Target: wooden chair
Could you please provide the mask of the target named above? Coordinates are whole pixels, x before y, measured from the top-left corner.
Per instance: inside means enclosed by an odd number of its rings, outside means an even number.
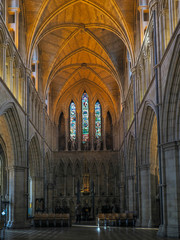
[[[62,214],[55,214],[55,227],[58,226],[62,226],[63,225],[62,218]]]
[[[62,221],[63,225],[64,227],[64,225],[71,226],[70,218],[70,214],[68,213],[63,213],[61,216],[61,218],[63,222]]]
[[[127,214],[125,213],[120,213],[119,220],[120,227],[123,223],[126,224]]]
[[[36,226],[40,226],[41,224],[41,214],[37,213],[34,215],[33,225]]]
[[[98,215],[97,220],[98,228],[101,224],[102,222],[104,226],[105,218],[105,214],[101,214],[103,213],[99,214]]]
[[[55,226],[55,214],[51,213],[53,214],[48,214],[48,226],[52,225]]]
[[[117,224],[116,214],[114,213],[113,213],[109,215],[109,225],[114,226],[118,225]]]
[[[48,219],[48,214],[47,213],[43,213],[42,215],[41,213],[40,222],[40,226],[49,226]]]
[[[135,226],[135,221],[134,214],[132,213],[127,213],[126,224],[127,227],[129,224],[130,223],[132,223],[133,226]]]
[[[105,219],[104,226],[107,227],[105,226],[110,225],[109,219],[111,218],[111,213],[106,213],[105,215]]]

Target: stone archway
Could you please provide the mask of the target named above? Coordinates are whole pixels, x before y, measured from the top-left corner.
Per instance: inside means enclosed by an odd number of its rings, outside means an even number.
[[[180,59],[179,55],[180,47],[180,35],[178,35],[173,52],[165,89],[163,102],[162,109],[162,145],[164,165],[165,165],[164,179],[163,179],[166,184],[166,188],[164,192],[164,219],[167,219],[164,222],[164,229],[167,229],[167,236],[172,237],[180,237],[180,227],[179,229],[180,221],[180,169],[180,107]]]
[[[3,165],[6,166],[7,176],[7,187],[4,186],[4,194],[6,191],[7,200],[9,201],[7,215],[7,225],[9,228],[24,227],[26,222],[26,215],[27,209],[25,197],[26,191],[25,179],[26,173],[26,167],[25,154],[24,156],[25,150],[24,139],[21,124],[17,110],[13,102],[8,104],[4,105],[0,108],[0,136],[1,142],[0,140],[1,149],[4,155],[3,160],[4,161]]]
[[[158,143],[157,138],[157,125],[156,114],[154,110],[154,106],[152,103],[146,102],[143,113],[143,117],[141,121],[140,142],[139,146],[140,158],[140,188],[141,192],[140,199],[140,215],[141,225],[150,227],[159,226],[160,222],[159,221],[159,191],[158,186],[159,180],[159,173],[158,169],[159,169],[157,153],[157,147]]]
[[[37,135],[34,135],[31,140],[29,144],[29,207],[28,205],[29,211],[29,216],[34,216],[36,210],[39,211],[39,210],[36,209],[35,203],[36,199],[42,199],[44,195],[43,180],[41,162],[41,157],[39,141]]]
[[[2,138],[0,136],[0,187],[1,203],[1,212],[4,208],[5,210],[5,205],[3,204],[2,203],[3,200],[7,200],[8,194],[8,187],[7,170],[7,152],[5,144]],[[2,221],[3,216],[1,214],[0,218]]]

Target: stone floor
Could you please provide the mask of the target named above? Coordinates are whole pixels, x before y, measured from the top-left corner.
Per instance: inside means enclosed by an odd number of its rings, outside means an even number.
[[[126,240],[124,239],[133,240],[158,240],[164,239],[168,240],[168,238],[161,238],[157,237],[157,229],[134,228],[118,227],[112,227],[105,229],[103,227],[98,229],[97,227],[93,226],[86,226],[74,225],[70,228],[35,228],[20,230],[5,230],[5,236],[0,238],[6,240],[24,240],[28,239],[37,240],[89,240]],[[172,239],[175,240],[175,238]]]

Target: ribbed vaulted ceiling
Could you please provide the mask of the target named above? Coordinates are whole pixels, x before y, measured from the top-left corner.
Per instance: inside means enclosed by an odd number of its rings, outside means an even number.
[[[116,110],[118,104],[123,100],[123,94],[124,76],[123,74],[125,62],[126,50],[127,47],[133,62],[133,51],[134,43],[133,32],[134,10],[134,1],[130,0],[52,0],[25,0],[24,3],[25,16],[26,16],[28,56],[27,60],[30,66],[33,51],[36,45],[38,46],[40,54],[39,58],[41,70],[41,74],[42,88],[45,95],[48,87],[52,94],[52,108],[55,114],[58,107],[59,101],[68,90],[74,85],[85,79],[100,87],[103,92],[108,96]]]

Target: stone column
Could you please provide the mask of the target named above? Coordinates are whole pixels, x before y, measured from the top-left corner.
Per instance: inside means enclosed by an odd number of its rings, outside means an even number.
[[[113,120],[112,122],[112,151],[115,151],[116,148],[115,147],[116,143],[115,145],[116,141],[116,139],[115,141],[117,132],[115,130],[116,123],[113,123]],[[117,127],[116,129],[118,129]]]
[[[35,196],[38,198],[43,198],[44,196],[44,187],[43,187],[45,183],[44,182],[44,177],[35,177],[35,189],[36,187]]]
[[[6,51],[7,45],[6,44],[2,44],[2,78],[4,81],[4,83],[5,81],[7,85],[7,80],[6,65]]]
[[[67,175],[64,175],[64,194],[66,197],[67,193]]]
[[[145,94],[145,81],[144,66],[144,62],[143,59],[140,63],[140,71],[141,75],[140,73],[141,77],[141,83],[140,96],[141,96],[140,101],[141,102]]]
[[[100,175],[98,174],[97,176],[98,180],[97,193],[98,196],[100,196]]]
[[[14,13],[15,11],[15,43],[17,50],[19,47],[19,16],[20,8],[15,8]]]
[[[150,172],[149,165],[142,165],[140,170],[141,182],[141,222],[142,220],[141,225],[143,227],[147,227],[149,223],[150,217],[150,203],[149,201],[150,197],[149,180],[150,175],[149,177]]]
[[[94,117],[94,113],[93,109],[90,113],[90,129],[89,127],[90,132],[90,136],[91,150],[92,152],[94,149],[94,144],[95,130],[95,121]]]
[[[165,48],[165,39],[163,27],[164,18],[163,14],[164,16],[164,12],[163,9],[160,13],[159,17],[159,21],[160,31],[159,30],[160,34],[160,44],[161,42],[160,49],[161,56],[162,58]]]
[[[114,175],[114,183],[115,187],[114,192],[115,198],[117,194],[117,177],[118,176]]]
[[[10,60],[9,62],[10,59],[11,58],[6,56],[6,84],[9,89],[10,89]]]
[[[143,57],[144,61],[144,73],[145,71],[144,78],[144,94],[145,94],[148,88],[149,84],[149,73],[148,62],[148,58],[147,53],[144,53]]]
[[[73,191],[72,194],[74,198],[75,195],[75,175],[73,173]]]
[[[150,39],[149,45],[150,49],[150,59],[151,63],[150,64],[150,80],[152,81],[154,74],[154,54],[153,47],[153,43]]]
[[[47,205],[48,209],[48,213],[52,213],[53,209],[53,195],[54,185],[51,183],[49,183],[47,187],[48,189],[47,188],[48,192],[48,198],[47,196],[48,200],[48,207]]]
[[[79,111],[77,111],[77,135],[78,147],[78,151],[81,151],[81,138],[82,140],[81,133],[82,129],[81,120],[82,119],[81,116],[81,112]]]
[[[8,85],[12,93],[13,93],[13,64],[14,58],[13,57],[9,57],[9,77],[8,75],[9,81],[8,82],[9,84]]]
[[[157,46],[157,56],[158,54],[157,59],[158,57],[157,62],[159,62],[159,60],[160,54],[159,56],[160,50],[159,51],[160,45],[160,41],[159,36],[160,38],[159,29],[159,10],[160,12],[159,7],[159,1],[157,0],[150,0],[149,2],[149,6],[151,15],[153,14],[153,10],[155,12],[156,26],[156,36],[157,40],[156,38]],[[153,38],[152,41],[154,41]],[[154,68],[154,65],[153,66]]]
[[[16,68],[15,74],[15,78],[16,90],[15,94],[17,99],[18,100],[19,100],[19,96],[18,98],[19,94],[19,68]],[[20,101],[19,103],[21,104]]]
[[[134,208],[134,181],[133,176],[129,176],[128,178],[127,176],[128,191],[128,211],[132,212],[132,211],[136,210]]]
[[[3,16],[3,7],[2,0],[0,0],[0,15]]]
[[[25,180],[24,182],[25,176],[25,170],[27,170],[23,167],[17,166],[13,166],[8,169],[9,173],[9,204],[8,209],[9,207],[9,213],[7,226],[10,228],[24,228],[26,223],[26,219],[27,209],[25,195],[26,191],[25,186]]]
[[[179,212],[180,206],[180,170],[179,172],[180,166],[180,140],[179,142],[173,141],[175,142],[170,142],[163,145],[164,159],[165,167],[166,165],[165,171],[165,175],[166,189],[164,192],[165,197],[166,201],[166,205],[164,207],[164,219],[167,219],[167,223],[165,220],[164,223],[164,230],[167,229],[167,236],[170,237],[176,237],[176,238],[180,237],[180,210]]]
[[[39,81],[38,77],[39,79],[39,74],[38,70],[39,68],[38,67],[39,63],[38,59],[35,63],[35,70],[36,72],[35,73],[36,77],[35,80],[36,78],[35,87],[38,92],[39,86]]]
[[[107,173],[106,180],[107,183],[106,188],[107,186],[106,190],[106,194],[108,197],[109,193],[109,177]]]
[[[68,132],[69,128],[68,125],[69,121],[68,117],[65,117],[65,151],[68,151],[68,146],[69,134],[69,130]]]
[[[168,0],[169,12],[169,19],[170,33],[170,38],[172,36],[174,29],[174,14],[175,16],[174,11],[174,2],[173,4],[174,0]]]
[[[104,113],[104,116],[102,118],[103,122],[102,126],[103,132],[102,130],[103,134],[103,149],[104,151],[107,150],[106,147],[106,116]]]
[[[123,181],[120,185],[120,212],[124,212],[125,210],[124,196],[124,192],[125,194],[124,189],[124,185]]]

